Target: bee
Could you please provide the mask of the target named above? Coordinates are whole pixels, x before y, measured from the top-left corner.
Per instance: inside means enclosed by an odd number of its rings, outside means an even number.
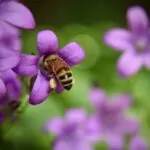
[[[51,78],[50,83],[51,88],[54,89],[56,88],[56,81],[60,82],[64,88],[66,90],[70,90],[72,88],[74,81],[74,80],[70,66],[59,56],[56,54],[51,54],[53,55],[46,56],[41,60],[40,65],[41,70],[43,71],[45,75]]]

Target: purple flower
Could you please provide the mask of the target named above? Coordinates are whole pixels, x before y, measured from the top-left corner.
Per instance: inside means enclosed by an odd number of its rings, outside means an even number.
[[[10,45],[6,46],[5,47],[5,43],[3,42],[1,43],[0,44],[0,71],[4,71],[12,68],[16,66],[19,62],[20,58],[20,54],[19,49],[17,50],[18,49],[13,49],[13,47],[10,47],[13,45],[9,46]],[[19,44],[19,39],[16,38],[16,40],[18,40],[18,41],[16,44]],[[15,48],[15,45],[14,44],[16,43],[12,43]]]
[[[92,144],[93,141],[92,140],[93,135],[92,132],[88,132],[87,128],[88,122],[87,115],[85,111],[81,109],[71,109],[66,112],[65,117],[64,119],[57,117],[54,118],[48,121],[44,127],[45,131],[47,131],[56,135],[56,139],[53,146],[53,150],[91,150],[93,149],[91,144]]]
[[[29,10],[29,9],[25,7],[25,6],[18,2],[14,0],[2,0],[4,1],[0,1],[0,25],[1,27],[1,22],[3,22],[8,23],[12,25],[20,28],[31,29],[35,27],[35,22],[32,14]]]
[[[44,30],[44,31],[39,32],[37,38],[37,45],[39,53],[39,56],[27,55],[23,55],[21,56],[21,60],[18,66],[14,69],[18,74],[26,76],[32,76],[30,77],[37,76],[32,89],[30,96],[29,102],[32,104],[38,104],[42,102],[47,98],[51,91],[50,84],[50,78],[45,75],[42,71],[40,66],[39,65],[39,61],[44,58],[42,57],[48,56],[52,54],[56,54],[60,56],[68,65],[72,66],[80,63],[80,62],[84,57],[84,52],[80,46],[75,42],[72,42],[63,47],[62,49],[58,50],[58,41],[57,37],[52,31],[48,30]],[[63,86],[57,80],[56,92],[60,93],[61,92],[64,90]]]
[[[133,137],[129,146],[129,150],[148,150],[148,145],[145,140],[145,139],[139,136],[134,136],[136,137]]]
[[[133,118],[129,117],[127,117],[124,113],[125,110],[130,106],[131,102],[131,97],[128,95],[122,94],[110,97],[108,97],[104,91],[98,88],[93,88],[89,94],[89,98],[91,102],[94,106],[96,110],[95,113],[91,119],[92,122],[96,122],[99,127],[97,133],[99,133],[99,139],[102,140],[102,139],[106,140],[108,144],[111,149],[115,148],[122,149],[123,145],[124,136],[128,134],[132,135],[136,133],[139,129],[139,125],[138,121]]]
[[[150,48],[149,39],[150,41],[149,22],[148,17],[146,13],[143,8],[136,6],[128,9],[127,13],[127,17],[129,26],[129,30],[118,28],[113,29],[107,32],[106,33],[104,37],[104,42],[113,48],[121,52],[123,52],[123,54],[118,61],[117,65],[117,69],[119,73],[123,76],[130,76],[136,73],[143,65],[147,68],[150,69]]]
[[[2,72],[0,72],[0,98],[3,99],[5,97],[7,97],[8,100],[11,101],[19,99],[19,98],[21,94],[21,85],[20,81],[15,72],[14,72],[10,69]]]
[[[19,28],[25,28],[28,29],[34,28],[35,24],[34,19],[30,11],[24,6],[20,3],[16,1],[12,0],[3,0],[5,1],[0,1],[0,71],[2,71],[13,68],[14,67],[17,65],[20,59],[21,42],[20,37],[20,31]],[[18,28],[15,27],[20,27]]]

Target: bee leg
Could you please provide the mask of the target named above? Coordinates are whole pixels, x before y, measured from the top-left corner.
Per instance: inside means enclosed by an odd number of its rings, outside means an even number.
[[[51,78],[49,82],[50,86],[51,89],[54,90],[55,90],[57,85],[55,79],[53,78]]]

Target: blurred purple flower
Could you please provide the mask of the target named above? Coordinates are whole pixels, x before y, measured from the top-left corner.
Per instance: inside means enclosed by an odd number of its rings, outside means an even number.
[[[123,148],[123,144],[124,136],[128,134],[132,135],[139,131],[139,125],[138,121],[133,118],[125,116],[124,112],[131,104],[131,97],[128,95],[123,95],[121,94],[116,96],[108,97],[103,90],[102,90],[98,88],[93,88],[89,94],[89,98],[91,102],[94,106],[96,110],[96,111],[92,118],[91,116],[91,121],[97,123],[97,124],[99,127],[98,131],[94,131],[98,133],[99,133],[99,139],[102,140],[106,140],[111,150],[112,149],[121,149]]]
[[[107,32],[106,33],[104,37],[104,42],[113,48],[121,52],[123,52],[123,54],[118,61],[117,65],[117,69],[120,74],[125,77],[131,76],[132,75],[136,73],[143,65],[147,68],[150,69],[150,46],[149,39],[150,41],[149,22],[148,17],[144,9],[140,7],[136,6],[128,9],[127,13],[127,17],[130,30],[128,30],[120,28],[116,28],[111,30]]]
[[[88,119],[87,115],[85,111],[81,109],[71,109],[66,112],[65,117],[64,119],[57,117],[56,117],[52,119],[47,122],[44,128],[47,132],[53,133],[56,135],[56,139],[53,146],[53,150],[92,150],[92,142],[93,144],[92,138],[94,138],[92,132],[88,132],[87,128],[88,124]]]
[[[31,29],[35,27],[35,22],[32,14],[28,8],[27,8],[22,4],[14,0],[4,0],[0,1],[0,26],[1,28],[1,23],[6,22],[4,23],[10,24],[12,25],[20,28]]]
[[[39,32],[37,38],[37,45],[39,53],[39,56],[29,55],[23,55],[21,56],[21,60],[18,66],[14,69],[18,74],[26,76],[37,76],[36,80],[35,81],[30,95],[30,99],[29,100],[30,104],[37,104],[41,103],[47,98],[51,91],[49,81],[51,80],[45,75],[44,75],[38,63],[39,63],[39,60],[48,55],[55,54],[59,55],[62,59],[68,63],[68,65],[72,66],[80,63],[80,62],[84,57],[84,52],[80,46],[75,42],[72,42],[68,44],[58,51],[58,41],[57,37],[52,31],[48,30],[44,30],[44,31]],[[65,89],[63,87],[57,80],[58,84],[57,82],[56,92],[60,93],[61,92]]]
[[[145,140],[145,139],[139,136],[134,136],[136,137],[133,137],[129,146],[129,150],[148,150],[148,145]]]

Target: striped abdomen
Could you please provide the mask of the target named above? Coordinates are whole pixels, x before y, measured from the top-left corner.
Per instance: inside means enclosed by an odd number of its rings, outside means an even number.
[[[59,80],[62,85],[63,85],[64,89],[69,90],[72,88],[73,83],[73,79],[72,72],[69,70],[62,69],[57,75]]]

